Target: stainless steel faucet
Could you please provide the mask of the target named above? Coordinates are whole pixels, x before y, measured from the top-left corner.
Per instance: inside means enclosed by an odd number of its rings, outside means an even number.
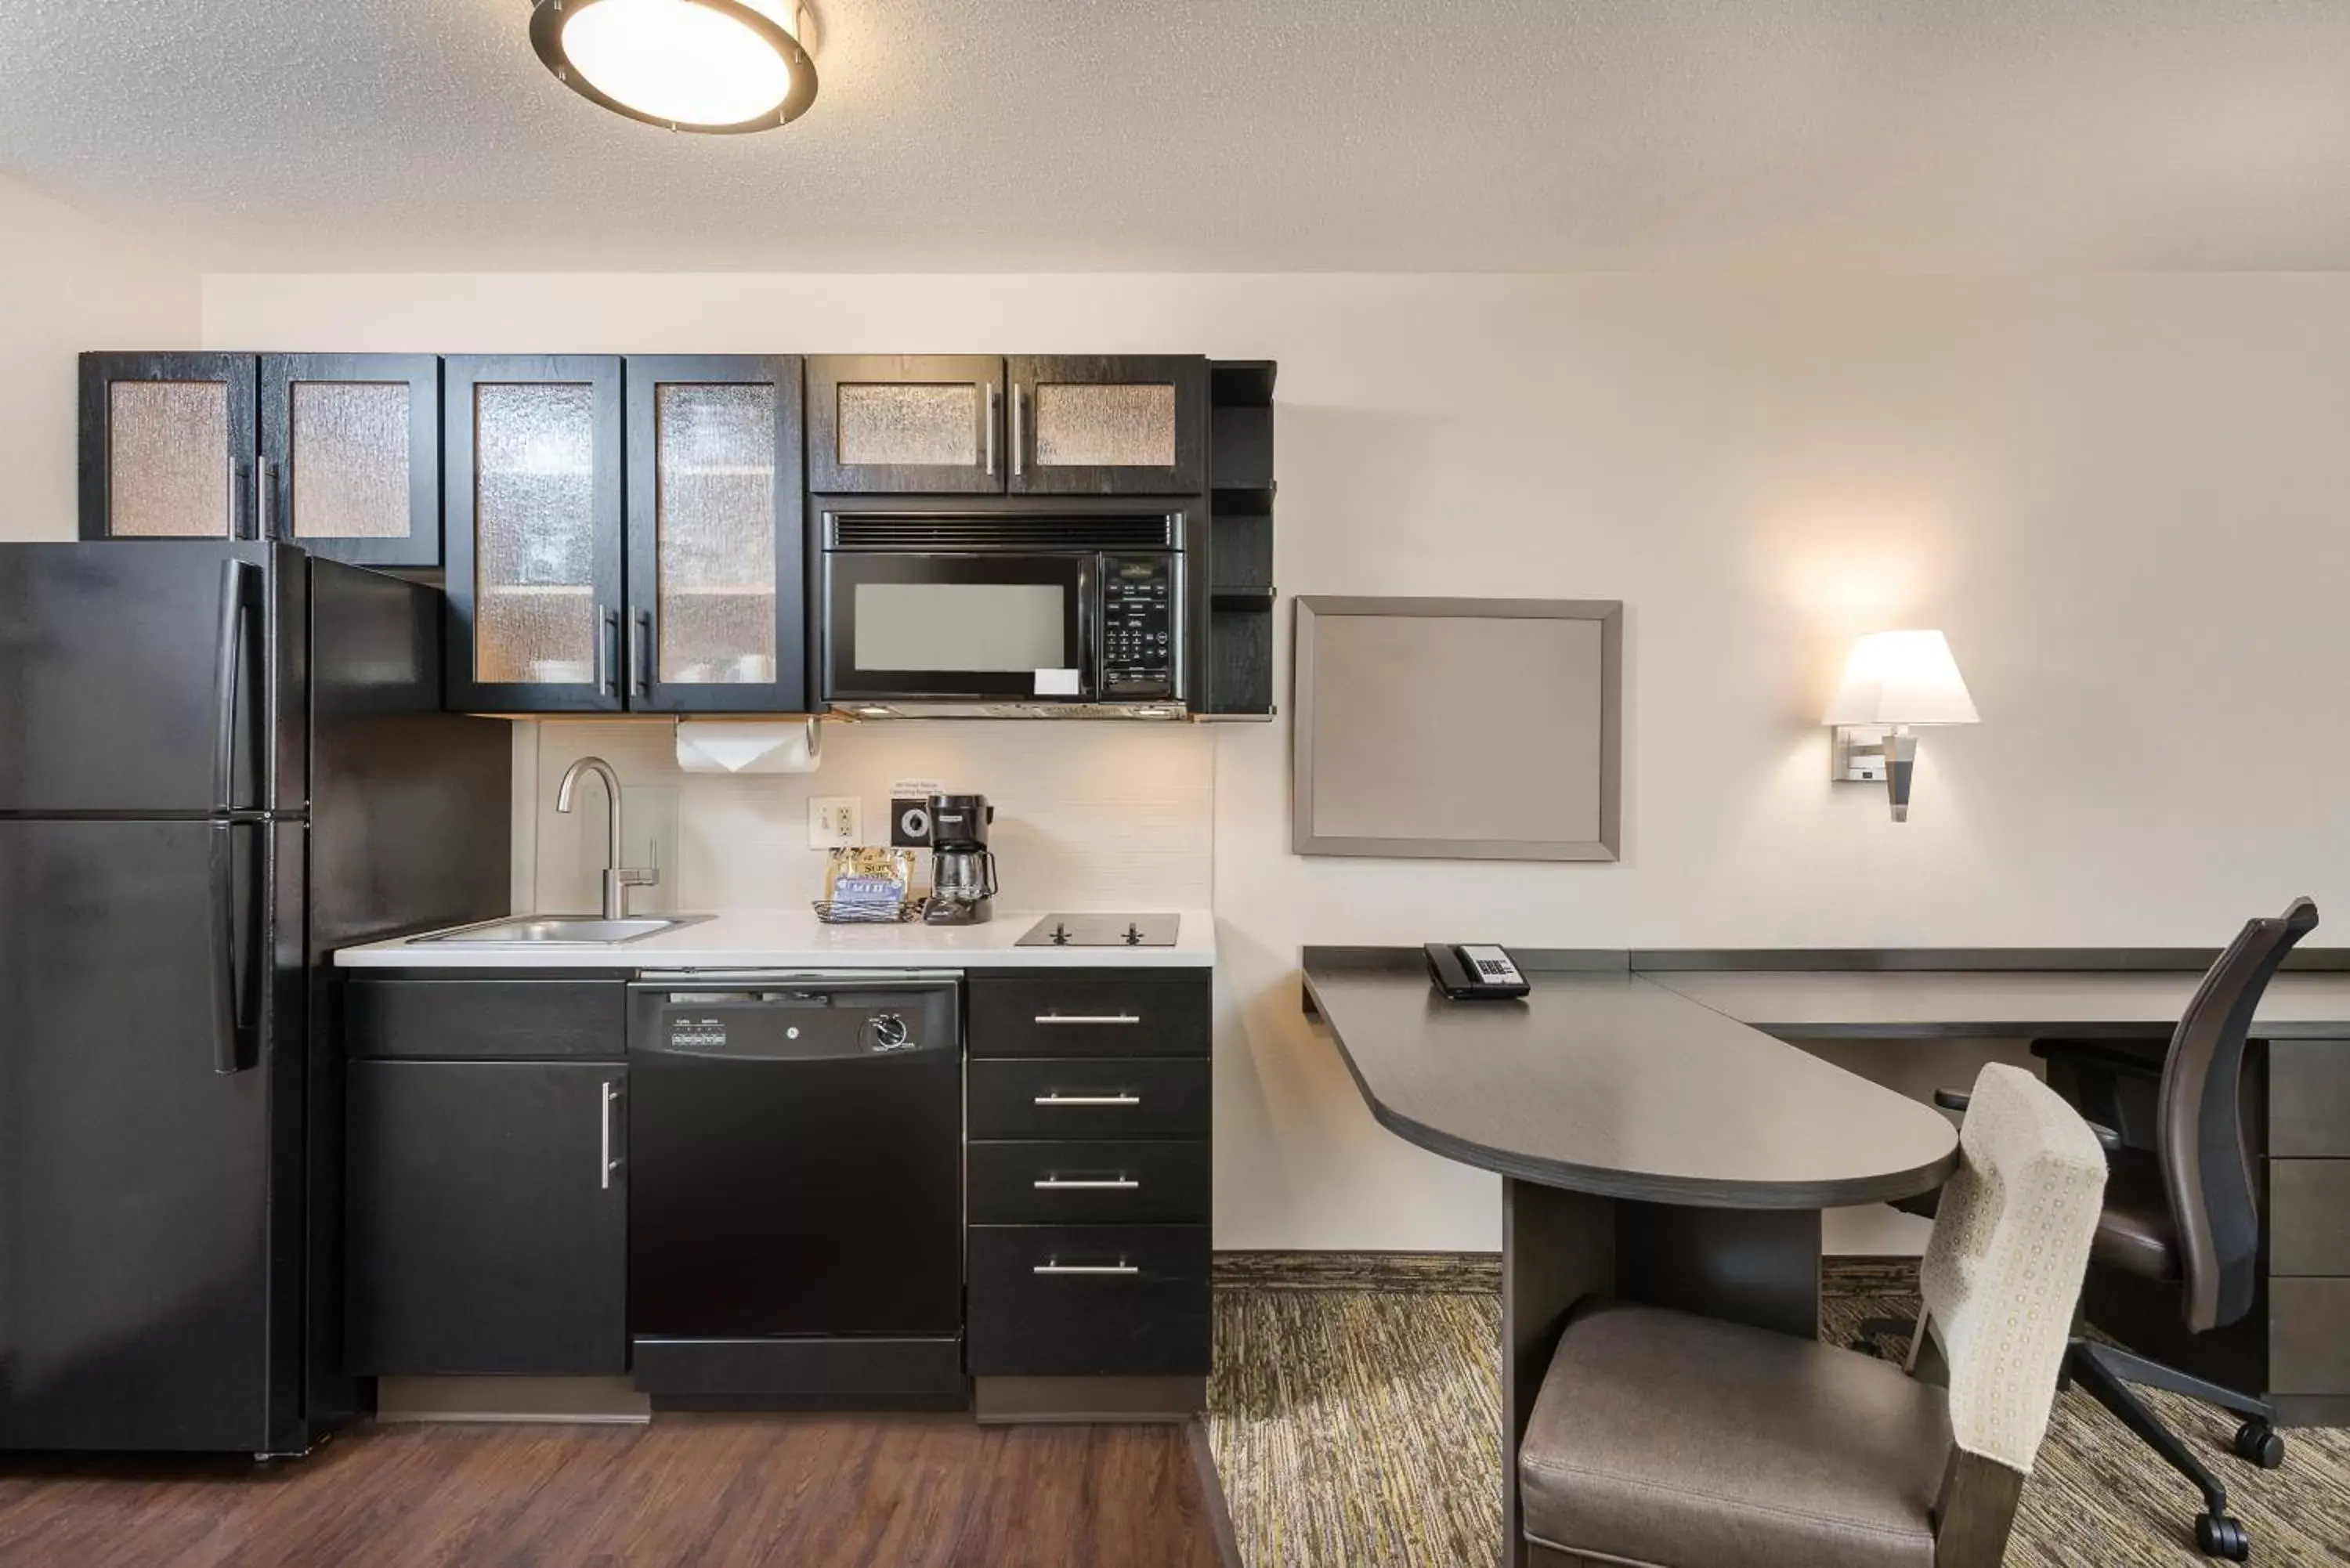
[[[602,882],[602,918],[608,920],[627,919],[627,889],[631,887],[649,887],[659,883],[659,868],[631,868],[621,866],[624,847],[621,787],[614,770],[605,760],[593,755],[579,758],[567,770],[558,789],[555,808],[561,814],[572,812],[575,789],[581,774],[591,772],[601,778],[607,792],[608,805],[608,857]]]

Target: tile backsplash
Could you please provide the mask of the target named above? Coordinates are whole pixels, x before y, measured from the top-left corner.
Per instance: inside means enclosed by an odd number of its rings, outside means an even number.
[[[809,774],[690,774],[675,764],[673,725],[664,722],[524,722],[518,738],[516,801],[517,896],[540,911],[597,909],[608,819],[600,784],[583,779],[571,815],[554,811],[556,785],[574,759],[593,754],[608,760],[622,779],[629,865],[658,864],[661,884],[632,891],[632,909],[706,912],[798,906],[821,895],[825,851],[807,848],[807,800],[812,796],[858,796],[864,842],[887,843],[890,784],[901,779],[933,779],[951,791],[984,793],[997,809],[992,834],[1006,910],[1209,907],[1212,870],[1213,735],[1202,726],[999,721],[825,725],[821,765]]]

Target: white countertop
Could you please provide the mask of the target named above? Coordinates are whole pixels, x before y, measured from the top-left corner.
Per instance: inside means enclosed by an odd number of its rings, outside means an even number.
[[[1046,911],[998,910],[991,922],[976,926],[827,925],[805,909],[733,912],[619,945],[472,947],[401,938],[341,949],[333,957],[338,967],[453,970],[680,970],[930,968],[1207,967],[1215,961],[1213,916],[1205,909],[1181,909],[1177,943],[1168,947],[1019,947],[1015,944]]]

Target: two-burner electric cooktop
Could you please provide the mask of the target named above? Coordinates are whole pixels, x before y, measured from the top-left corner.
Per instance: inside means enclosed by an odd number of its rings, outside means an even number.
[[[1016,941],[1019,947],[1063,946],[1076,947],[1168,947],[1176,944],[1180,917],[1172,913],[1074,913],[1046,915]]]

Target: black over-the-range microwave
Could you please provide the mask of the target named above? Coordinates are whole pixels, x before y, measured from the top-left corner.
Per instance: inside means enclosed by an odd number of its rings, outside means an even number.
[[[876,507],[819,504],[821,549],[816,663],[822,701],[831,709],[858,716],[1181,716],[1185,710],[1185,511],[1089,503],[1066,510]]]

